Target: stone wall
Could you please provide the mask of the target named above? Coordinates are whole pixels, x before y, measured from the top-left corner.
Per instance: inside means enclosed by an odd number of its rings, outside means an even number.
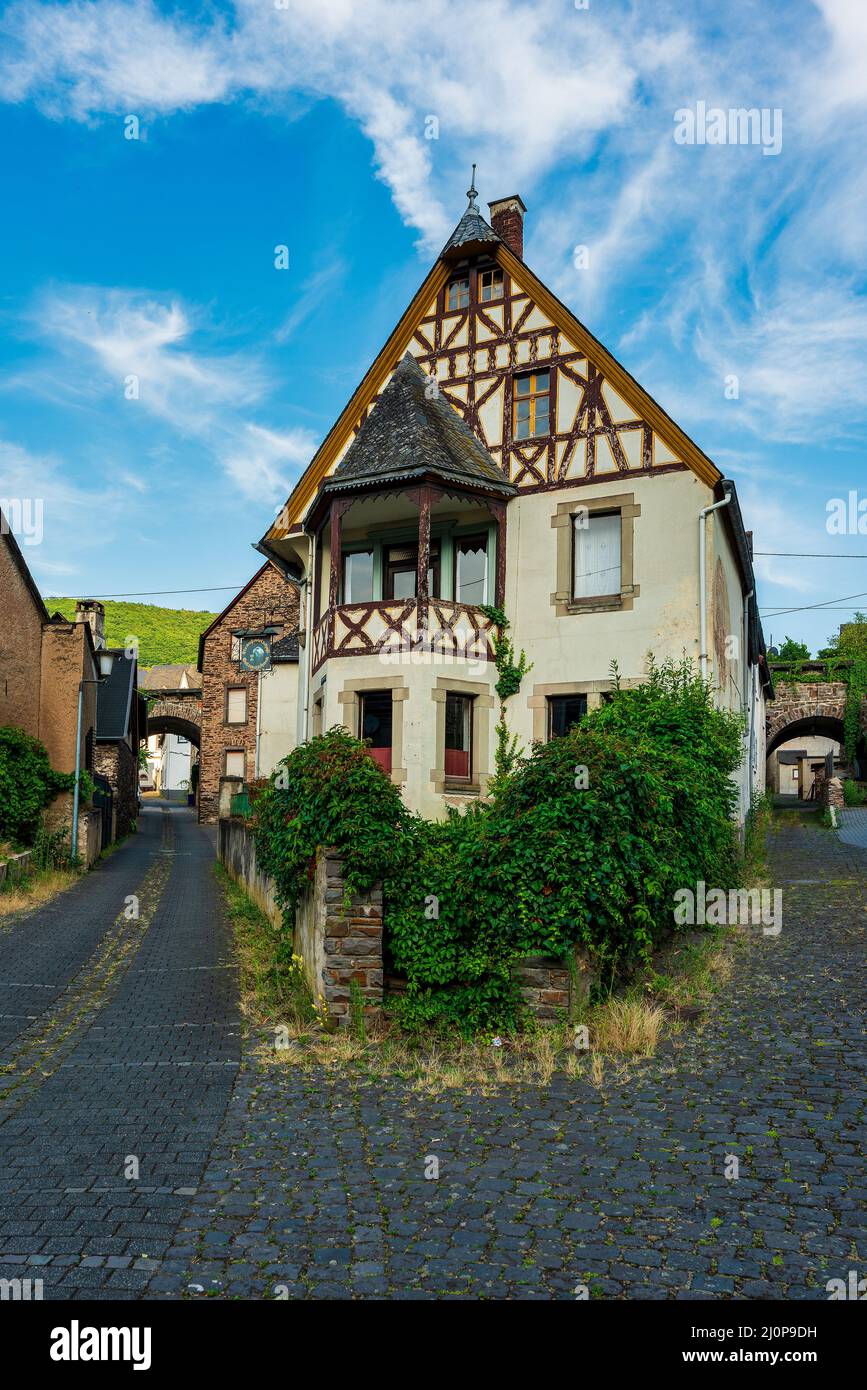
[[[242,750],[246,756],[245,779],[254,778],[257,713],[258,675],[241,671],[238,660],[232,656],[233,630],[274,626],[279,629],[275,640],[295,629],[299,619],[299,599],[297,587],[283,577],[269,562],[223,614],[205,639],[203,651],[199,800],[199,819],[213,823],[219,816],[220,779],[225,774],[225,755],[228,750]],[[247,688],[246,721],[243,725],[226,723],[226,693],[229,686]]]
[[[587,954],[576,949],[573,966],[561,959],[542,956],[529,957],[514,967],[512,974],[523,1002],[537,1019],[552,1021],[562,1016],[570,1018],[576,1008],[586,1000],[594,976]]]
[[[94,771],[106,777],[114,794],[115,829],[114,834],[118,837],[130,834],[138,814],[138,771],[137,760],[129,744],[124,741],[115,741],[110,743],[96,743],[94,757]]]
[[[20,728],[32,736],[38,736],[41,675],[41,653],[43,614],[38,601],[17,565],[17,545],[10,533],[3,529],[5,523],[0,521],[0,592],[3,596],[3,620],[0,626],[0,726],[12,725]]]
[[[344,906],[345,887],[342,859],[327,851],[319,852],[314,878],[297,907],[293,931],[293,950],[302,958],[305,980],[317,1004],[324,1000],[328,1016],[337,1027],[348,1025],[351,981],[357,980],[367,1013],[380,1010],[383,996],[382,921],[382,894],[379,886]],[[255,903],[278,928],[284,925],[283,913],[277,903],[274,882],[258,869],[253,836],[244,820],[231,818],[219,820],[219,857],[232,878],[241,884]]]

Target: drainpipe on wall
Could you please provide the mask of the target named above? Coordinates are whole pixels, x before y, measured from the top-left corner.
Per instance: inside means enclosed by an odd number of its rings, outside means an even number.
[[[261,668],[258,673],[256,729],[255,742],[254,773],[255,779],[258,780],[259,776],[260,752],[261,713],[262,701],[262,681],[263,673]]]
[[[747,718],[747,724],[745,742],[745,752],[747,759],[747,811],[751,803],[753,791],[753,779],[752,756],[754,716],[754,672],[749,660],[749,603],[755,591],[751,590],[744,598],[743,615],[743,630],[744,660],[742,664],[743,712]]]
[[[725,498],[701,510],[698,517],[699,541],[699,579],[700,601],[700,663],[702,679],[707,680],[708,672],[706,593],[706,519],[709,514],[731,503],[732,493],[727,493]]]
[[[315,534],[311,536],[310,561],[308,570],[305,595],[305,631],[306,637],[303,653],[304,670],[303,695],[303,715],[302,742],[306,742],[309,737],[309,713],[312,649],[312,599],[317,556],[317,540]]]

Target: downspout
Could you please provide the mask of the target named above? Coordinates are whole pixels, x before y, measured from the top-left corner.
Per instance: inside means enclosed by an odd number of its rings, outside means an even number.
[[[699,579],[700,601],[700,668],[703,681],[708,679],[707,625],[706,598],[706,518],[709,514],[730,504],[732,495],[729,491],[723,499],[701,510],[698,517],[699,541]]]
[[[83,703],[84,680],[79,683],[77,714],[75,772],[73,799],[73,810],[71,856],[74,864],[78,861],[78,834],[81,760],[81,738]]]
[[[254,775],[257,781],[259,777],[260,751],[261,716],[262,698],[262,681],[263,673],[261,668],[258,673],[256,726],[254,766]]]
[[[749,605],[755,591],[751,589],[744,597],[743,614],[743,642],[744,658],[742,679],[743,689],[742,699],[743,712],[747,719],[746,737],[747,777],[747,811],[752,801],[753,789],[753,776],[752,757],[754,718],[754,670],[749,658]]]
[[[302,742],[307,742],[309,738],[309,715],[312,645],[312,599],[317,556],[317,539],[315,532],[311,535],[310,562],[307,573],[305,599],[305,643],[303,649],[303,705]]]

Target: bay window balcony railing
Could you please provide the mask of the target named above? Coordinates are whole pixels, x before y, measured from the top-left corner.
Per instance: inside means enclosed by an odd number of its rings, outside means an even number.
[[[477,607],[436,598],[426,597],[342,604],[328,610],[312,630],[312,672],[316,671],[330,657],[375,656],[386,662],[430,659],[493,661],[493,621]]]

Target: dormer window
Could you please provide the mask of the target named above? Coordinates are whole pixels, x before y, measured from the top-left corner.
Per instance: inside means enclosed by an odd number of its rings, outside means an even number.
[[[503,278],[502,271],[498,268],[492,268],[479,272],[478,282],[479,298],[480,302],[489,302],[501,299],[503,295]]]
[[[466,309],[469,305],[469,277],[465,275],[454,279],[449,283],[447,291],[447,310],[453,310]]]
[[[514,382],[513,415],[513,438],[522,439],[544,436],[549,433],[550,407],[550,374],[548,370],[518,375]]]

